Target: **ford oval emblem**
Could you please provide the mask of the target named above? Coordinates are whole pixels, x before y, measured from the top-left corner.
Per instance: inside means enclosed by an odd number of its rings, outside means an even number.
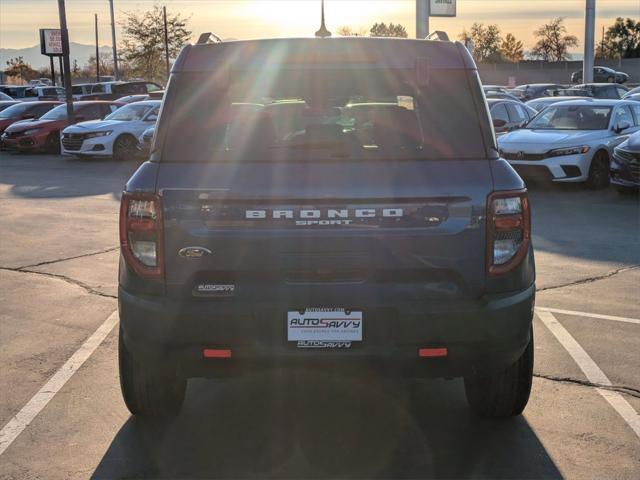
[[[191,247],[186,247],[181,249],[178,253],[180,257],[187,258],[201,258],[206,255],[210,255],[213,253],[208,248],[202,247],[195,246]]]

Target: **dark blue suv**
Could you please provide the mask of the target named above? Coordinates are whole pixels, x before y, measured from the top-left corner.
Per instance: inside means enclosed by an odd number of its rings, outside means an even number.
[[[188,378],[233,376],[261,370],[320,369],[338,375],[367,371],[397,377],[463,377],[470,407],[481,416],[502,417],[520,414],[528,401],[533,369],[532,321],[536,275],[531,241],[529,202],[523,182],[498,152],[487,106],[474,61],[461,43],[369,38],[285,39],[197,44],[185,47],[173,67],[150,156],[128,182],[122,198],[120,227],[121,253],[119,283],[121,387],[130,412],[145,416],[173,415],[181,407]]]

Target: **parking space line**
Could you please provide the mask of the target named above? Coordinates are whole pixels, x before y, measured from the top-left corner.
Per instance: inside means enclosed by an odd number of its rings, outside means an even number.
[[[93,353],[112,330],[119,320],[117,309],[112,313],[66,362],[10,421],[0,430],[0,456],[44,408],[48,403]]]
[[[640,319],[608,315],[599,314],[567,310],[553,308],[541,307],[536,307],[536,311],[556,313],[600,319],[616,321],[635,324],[640,324]]]
[[[612,386],[611,382],[605,374],[582,347],[560,323],[550,311],[546,311],[538,308],[537,314],[539,318],[567,351],[586,376],[589,381],[593,383],[605,386]],[[616,411],[636,434],[640,439],[640,416],[626,400],[618,392],[597,388],[598,392]]]

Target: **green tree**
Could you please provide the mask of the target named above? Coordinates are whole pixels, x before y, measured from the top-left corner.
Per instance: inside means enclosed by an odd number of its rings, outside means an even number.
[[[408,34],[405,27],[400,24],[396,24],[390,23],[387,25],[383,22],[379,23],[375,23],[371,28],[369,32],[371,37],[390,37],[407,38]]]
[[[530,53],[535,56],[541,58],[546,61],[563,61],[572,58],[568,52],[569,48],[578,46],[578,40],[576,36],[567,34],[567,30],[565,26],[563,17],[558,17],[543,25],[533,33],[539,39]]]
[[[618,17],[613,25],[606,30],[603,42],[597,46],[596,55],[601,58],[617,59],[618,58],[636,58],[640,57],[640,22],[631,18],[623,19],[622,17]]]
[[[39,78],[39,74],[36,70],[31,67],[31,65],[25,62],[23,56],[17,56],[19,57],[12,58],[7,61],[6,62],[7,67],[4,71],[5,75],[12,77],[16,77],[20,78],[21,82],[27,81],[33,79]]]
[[[149,80],[164,81],[166,76],[163,11],[159,5],[155,5],[152,9],[143,13],[137,12],[126,12],[124,21],[120,23],[122,27],[123,42],[120,48],[122,57],[125,62],[129,63],[132,70],[132,74]],[[171,15],[167,14],[169,54],[170,58],[175,58],[181,49],[191,36],[191,32],[187,27],[188,18],[182,18],[179,14]]]
[[[499,27],[495,24],[485,25],[481,23],[474,23],[468,33],[466,29],[459,35],[459,39],[463,41],[470,40],[473,42],[473,56],[476,62],[502,62],[501,50],[502,40]]]
[[[500,52],[502,56],[506,61],[513,62],[518,62],[523,60],[524,56],[523,43],[515,38],[515,36],[510,33],[508,33],[503,40],[501,46]]]

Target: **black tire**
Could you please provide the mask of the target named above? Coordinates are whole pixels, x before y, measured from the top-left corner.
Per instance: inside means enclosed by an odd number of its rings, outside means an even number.
[[[55,132],[47,137],[44,148],[47,153],[57,154],[61,154],[61,149],[59,133]]]
[[[478,416],[488,418],[505,418],[520,415],[526,406],[530,395],[532,383],[534,358],[534,350],[533,331],[531,331],[530,341],[522,355],[515,363],[504,371],[492,374],[478,374],[465,377],[464,382],[467,401],[472,411]]]
[[[613,76],[609,76],[608,78],[607,76],[607,82],[609,83],[613,83],[615,82],[615,78]]]
[[[123,340],[122,330],[119,336],[119,366],[121,390],[127,408],[134,416],[159,418],[172,416],[178,413],[183,403],[186,389],[186,379],[178,375],[174,368],[167,365],[161,366],[145,365],[132,357]]]
[[[610,164],[608,155],[605,151],[600,151],[595,154],[591,162],[589,170],[589,175],[586,184],[587,188],[594,190],[598,190],[606,188],[610,182]]]
[[[122,135],[118,137],[114,143],[113,150],[113,159],[117,161],[126,161],[135,158],[136,152],[136,140],[130,135]]]

